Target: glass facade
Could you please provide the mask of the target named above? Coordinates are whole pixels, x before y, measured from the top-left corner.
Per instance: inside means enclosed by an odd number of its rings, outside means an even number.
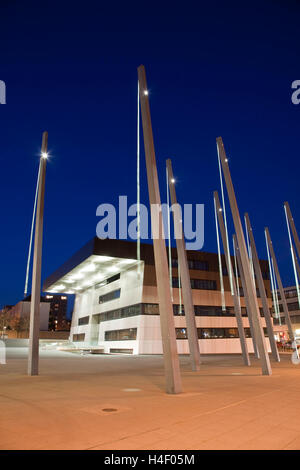
[[[137,304],[122,308],[116,309],[98,314],[93,315],[93,321],[96,323],[135,316],[140,315],[159,315],[159,305],[152,303],[144,303],[142,304]],[[235,317],[234,308],[232,307],[227,307],[224,312],[221,307],[209,306],[204,306],[194,305],[195,316]],[[175,316],[185,316],[184,305],[181,305],[181,309],[179,304],[173,304],[173,312]],[[242,316],[247,316],[246,308],[242,306],[241,310]],[[263,316],[263,310],[260,309],[261,316]],[[88,318],[84,316],[81,320]]]
[[[290,315],[291,323],[294,324],[300,323],[300,315]],[[279,325],[279,319],[275,317],[273,319],[273,323],[277,325]],[[285,317],[283,316],[281,316],[281,324],[284,325],[286,324]]]
[[[192,259],[188,259],[188,266],[190,270],[196,270],[209,271],[209,263],[206,261],[196,260]],[[173,258],[172,261],[172,267],[178,267],[178,260],[177,258]]]
[[[285,297],[288,298],[292,298],[297,297],[297,290],[294,288],[290,289],[284,290]],[[277,293],[279,301],[280,299],[281,301],[281,296],[279,291]]]
[[[236,328],[197,328],[198,339],[222,339],[239,338],[238,329]],[[176,339],[188,339],[187,332],[187,328],[176,328]],[[247,338],[251,338],[250,328],[245,328],[245,335]],[[267,337],[267,330],[268,329],[264,328],[264,333]]]
[[[300,310],[299,303],[298,301],[296,302],[287,303],[288,309],[290,311]],[[279,306],[280,312],[283,312],[283,306],[281,303]]]
[[[110,301],[115,299],[120,298],[121,289],[116,289],[118,290],[115,290],[106,294],[102,295],[99,296],[99,304],[106,303],[104,302]]]
[[[95,287],[96,289],[104,286],[108,284],[116,281],[120,279],[120,273],[117,274],[111,277],[100,282],[99,284],[95,285]]]
[[[73,341],[76,342],[81,342],[85,340],[85,333],[80,333],[82,334],[73,334]]]
[[[207,290],[217,290],[217,284],[215,280],[197,279],[190,279],[192,289]],[[172,285],[175,289],[179,287],[179,282],[178,277],[173,277],[172,280]]]
[[[137,332],[137,328],[127,328],[129,329],[125,329],[106,331],[105,334],[105,341],[119,341],[132,340],[136,340]]]

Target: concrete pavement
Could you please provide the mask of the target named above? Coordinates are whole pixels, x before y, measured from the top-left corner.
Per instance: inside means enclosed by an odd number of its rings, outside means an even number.
[[[242,357],[237,355],[216,355],[204,356],[200,372],[190,372],[188,356],[181,356],[180,361],[184,393],[177,395],[167,395],[164,390],[163,360],[161,356],[127,356],[81,355],[52,350],[41,350],[40,375],[35,377],[27,377],[27,348],[9,348],[7,365],[0,365],[0,449],[98,449],[113,450],[216,449],[300,449],[300,366],[293,365],[288,354],[282,354],[280,364],[272,362],[273,376],[262,376],[259,362],[251,355],[252,367],[243,366]]]

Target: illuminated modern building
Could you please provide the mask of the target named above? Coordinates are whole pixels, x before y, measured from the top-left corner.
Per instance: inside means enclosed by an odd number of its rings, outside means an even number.
[[[44,283],[43,290],[49,293],[76,294],[70,335],[70,339],[79,347],[96,347],[106,353],[162,354],[162,346],[153,249],[152,244],[141,244],[141,262],[136,260],[136,242],[94,238],[56,271]],[[225,270],[225,260],[223,256],[226,310],[222,309],[218,260],[217,254],[189,250],[187,253],[200,349],[202,353],[241,353],[240,344],[229,283],[229,279]],[[180,300],[180,292],[178,280],[177,253],[172,247],[173,308],[174,312],[178,353],[189,353],[184,312]],[[244,298],[241,297],[243,319],[249,350],[253,352],[248,319],[246,313]],[[268,276],[268,266],[266,261],[260,261],[270,308],[272,304]],[[262,323],[266,333],[264,317]],[[260,298],[259,305],[262,313]]]

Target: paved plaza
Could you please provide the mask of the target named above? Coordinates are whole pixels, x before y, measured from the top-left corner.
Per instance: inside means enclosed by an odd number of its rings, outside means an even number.
[[[239,355],[212,355],[202,357],[201,372],[191,372],[188,356],[181,356],[180,360],[184,393],[177,395],[167,395],[164,390],[163,357],[156,356],[87,355],[51,350],[41,350],[40,375],[33,377],[26,376],[27,366],[27,348],[8,348],[7,365],[0,365],[0,406],[1,410],[0,429],[0,449],[60,449],[151,450],[246,449],[300,449],[300,366],[292,365],[290,354],[282,354],[280,364],[272,362],[273,376],[262,376],[258,360],[251,356],[252,367],[245,368]]]

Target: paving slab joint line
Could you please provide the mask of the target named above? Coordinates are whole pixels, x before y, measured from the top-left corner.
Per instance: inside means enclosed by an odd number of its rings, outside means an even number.
[[[212,410],[200,413],[192,416],[191,419],[192,419],[206,415],[216,413],[225,409],[240,405],[240,404],[245,403],[250,400],[254,399],[276,392],[281,391],[281,389],[277,389],[275,390],[266,392],[262,394],[251,397],[248,399],[242,400],[225,406]],[[184,420],[180,420],[173,423],[173,425],[180,424],[181,424],[187,421],[186,419]]]
[[[125,440],[126,439],[135,437],[140,436],[146,434],[150,432],[156,431],[162,429],[161,427],[157,428],[150,429],[146,431],[141,432],[126,436],[113,440],[100,443],[94,445],[85,449],[86,450],[90,450],[94,448],[108,444],[116,443],[116,442]]]

